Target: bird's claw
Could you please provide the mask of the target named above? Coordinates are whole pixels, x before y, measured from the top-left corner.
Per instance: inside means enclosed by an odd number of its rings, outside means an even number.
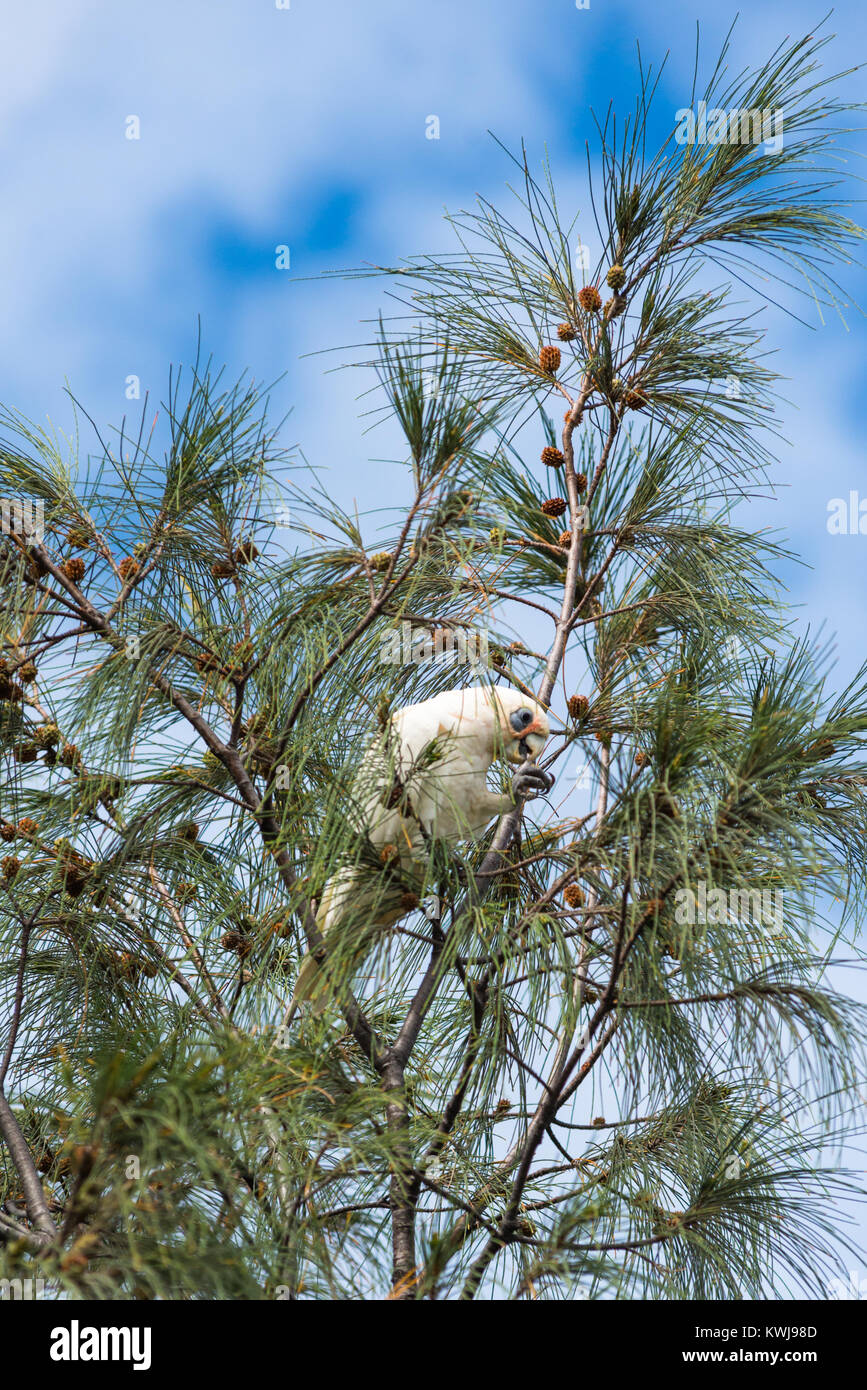
[[[552,774],[533,764],[524,764],[516,771],[512,779],[512,791],[516,800],[525,800],[550,791],[556,781]]]

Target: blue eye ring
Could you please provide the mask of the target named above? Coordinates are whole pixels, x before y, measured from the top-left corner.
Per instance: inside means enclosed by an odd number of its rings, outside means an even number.
[[[517,733],[522,733],[533,721],[533,712],[527,708],[523,708],[512,713],[509,718],[509,722],[512,729]]]

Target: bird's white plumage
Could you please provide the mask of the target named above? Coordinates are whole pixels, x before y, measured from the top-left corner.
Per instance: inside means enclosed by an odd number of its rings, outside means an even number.
[[[513,808],[513,797],[491,791],[485,777],[495,759],[521,763],[538,756],[550,732],[544,708],[528,696],[507,686],[477,686],[446,692],[418,704],[407,706],[391,715],[382,736],[366,752],[355,775],[347,813],[348,822],[377,849],[394,846],[390,861],[398,860],[404,887],[367,867],[356,866],[339,869],[326,884],[317,914],[317,926],[326,939],[346,927],[367,939],[372,930],[390,925],[408,910],[404,904],[407,878],[421,887],[432,841],[441,840],[451,845],[479,837],[494,818]],[[320,974],[313,959],[305,960],[296,988],[296,998],[310,997]]]

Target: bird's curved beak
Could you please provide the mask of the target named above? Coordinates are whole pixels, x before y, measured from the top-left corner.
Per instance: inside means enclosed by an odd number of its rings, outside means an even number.
[[[542,752],[547,740],[546,736],[539,732],[529,731],[525,731],[524,735],[520,741],[518,746],[523,758],[535,758]]]
[[[529,759],[535,759],[545,746],[548,736],[548,732],[542,730],[538,720],[534,720],[519,736],[512,732],[507,751],[508,762],[519,764]]]

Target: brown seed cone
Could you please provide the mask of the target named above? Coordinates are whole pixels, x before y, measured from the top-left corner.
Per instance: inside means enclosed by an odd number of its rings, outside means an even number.
[[[568,322],[564,322],[559,325],[557,329],[558,338],[562,341],[571,341],[577,336],[576,331],[572,324]]]
[[[592,1124],[594,1128],[601,1128],[605,1127],[606,1122],[604,1116],[599,1116],[592,1119]]]
[[[658,898],[649,900],[645,905],[645,916],[650,916],[655,915],[664,909],[664,900]]]
[[[620,290],[626,282],[626,273],[623,265],[615,264],[609,270],[606,277],[607,284],[612,289],[616,291]]]
[[[567,505],[565,499],[559,497],[548,499],[541,504],[541,509],[544,514],[551,517],[559,517],[565,512]]]
[[[236,565],[243,565],[251,563],[257,559],[260,553],[258,548],[252,540],[243,540],[239,544],[234,553],[233,558]]]
[[[567,703],[568,712],[571,718],[576,721],[585,718],[589,711],[590,705],[589,699],[583,695],[575,694],[570,697]]]
[[[383,864],[386,864],[395,858],[398,854],[397,846],[391,843],[384,845],[380,852],[380,859]]]
[[[17,831],[15,825],[8,823],[4,823],[0,828],[0,839],[8,843],[15,839]]]
[[[634,761],[636,766],[640,768],[646,766],[650,760],[649,756],[644,750],[639,750],[635,755]]]
[[[29,741],[18,746],[13,749],[13,755],[16,760],[24,765],[36,761],[40,750],[38,745],[35,742]]]
[[[2,860],[2,873],[5,881],[10,882],[14,879],[20,870],[22,862],[13,856],[9,856]]]
[[[561,361],[561,351],[557,346],[551,345],[546,345],[541,348],[539,354],[539,363],[541,370],[550,375],[554,375],[560,367]]]
[[[558,539],[558,543],[561,548],[567,548],[571,545],[572,537],[571,531],[566,530],[561,533]]]
[[[136,559],[132,556],[128,556],[123,559],[118,567],[121,580],[125,583],[130,579],[135,577],[139,571],[139,565]]]
[[[118,971],[122,977],[134,983],[137,980],[140,973],[140,965],[136,958],[128,952],[121,952],[116,958],[116,963]]]
[[[74,548],[82,549],[87,548],[90,542],[90,533],[84,527],[74,526],[69,531],[66,538],[67,543]]]
[[[417,895],[411,891],[407,890],[402,893],[400,901],[401,908],[405,911],[410,911],[416,909],[419,905],[419,899]]]
[[[563,898],[569,907],[575,908],[580,907],[584,904],[585,896],[583,889],[577,883],[572,883],[567,886],[563,893]]]
[[[23,817],[18,821],[17,832],[23,838],[31,838],[37,834],[39,829],[39,823],[30,817]]]
[[[551,445],[544,447],[541,454],[541,460],[546,466],[551,467],[558,468],[563,466],[565,462],[564,456],[561,450]]]
[[[70,581],[76,584],[80,583],[84,577],[86,572],[86,566],[84,561],[78,557],[71,557],[61,564],[60,569]]]
[[[235,952],[241,959],[250,954],[253,944],[248,935],[232,928],[221,936],[220,943],[225,950]]]
[[[74,898],[79,897],[84,890],[86,884],[86,880],[85,876],[72,866],[63,873],[63,881],[65,892]]]
[[[601,296],[598,289],[594,286],[589,285],[582,288],[578,295],[578,301],[582,309],[586,312],[598,312],[602,304]]]
[[[75,745],[66,743],[63,747],[59,755],[58,759],[61,764],[68,767],[74,767],[80,760],[80,754]]]
[[[225,560],[221,559],[214,562],[211,566],[211,570],[212,576],[216,579],[231,578],[235,573],[235,564],[230,560]]]
[[[576,473],[576,486],[579,493],[583,493],[587,491],[588,481],[587,476],[582,472]]]
[[[391,562],[392,557],[389,552],[378,552],[370,556],[370,563],[371,569],[375,572],[383,572],[387,570]]]
[[[632,410],[641,410],[645,408],[649,405],[649,399],[643,391],[630,389],[625,392],[622,399],[625,408]]]
[[[176,834],[179,839],[189,842],[195,842],[199,834],[199,826],[196,822],[191,822],[178,828]]]
[[[34,732],[34,741],[41,747],[52,747],[60,741],[61,736],[60,731],[57,725],[53,723],[47,723],[37,728]]]
[[[19,679],[23,682],[28,683],[35,681],[37,674],[37,667],[33,661],[26,661],[18,670]]]

